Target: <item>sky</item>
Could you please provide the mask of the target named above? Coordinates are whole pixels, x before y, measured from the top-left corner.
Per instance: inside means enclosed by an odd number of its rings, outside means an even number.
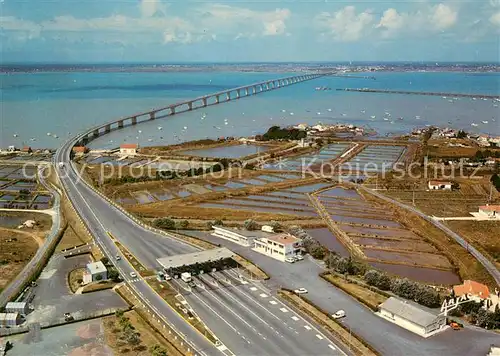
[[[0,0],[0,58],[2,63],[42,62],[59,63],[149,62],[162,63],[174,62],[331,61],[471,61],[500,62],[500,0],[459,0],[451,1],[417,0],[380,1],[292,0],[227,0],[223,1],[189,0],[166,1],[160,0]]]

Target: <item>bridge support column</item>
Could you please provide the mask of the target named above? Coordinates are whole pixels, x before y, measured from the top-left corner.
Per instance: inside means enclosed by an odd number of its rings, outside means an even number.
[[[109,133],[111,130],[111,125],[109,124],[105,126],[105,133]]]
[[[193,102],[189,102],[187,103],[188,107],[188,110],[191,111],[192,111],[193,107]]]
[[[175,106],[171,106],[170,109],[170,115],[175,115],[176,113],[176,108]]]
[[[247,86],[245,89],[245,96],[248,96],[249,94],[249,89]]]
[[[226,101],[230,101],[231,100],[230,93],[231,92],[226,92]]]
[[[207,98],[202,98],[203,107],[207,107]]]
[[[240,97],[240,89],[237,89],[236,94],[236,98],[239,99]]]
[[[257,89],[256,86],[253,86],[252,89],[252,95],[256,94],[257,93]]]
[[[155,112],[151,112],[149,113],[150,119],[151,120],[155,120]]]
[[[131,125],[136,125],[137,123],[137,117],[132,117],[131,120]]]
[[[121,121],[118,121],[118,128],[123,128],[124,127],[124,123],[123,120],[119,120]]]
[[[215,98],[216,105],[217,104],[219,104],[220,100],[220,95],[216,95]]]
[[[99,135],[99,130],[97,129],[93,131],[93,135],[94,137],[98,137]]]
[[[259,91],[261,92],[264,91],[263,85],[261,84],[257,87],[259,87]]]

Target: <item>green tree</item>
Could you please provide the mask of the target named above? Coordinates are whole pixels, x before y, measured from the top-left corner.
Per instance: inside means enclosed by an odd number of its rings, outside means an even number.
[[[104,257],[101,258],[100,261],[101,262],[105,265],[108,265],[109,264],[109,260],[108,258],[104,256]]]
[[[111,268],[108,272],[108,278],[115,282],[119,282],[120,279],[118,271],[114,268]]]
[[[179,222],[179,228],[184,229],[186,229],[189,225],[189,224],[188,220],[183,220]]]
[[[276,232],[280,231],[282,228],[281,224],[279,222],[275,221],[271,221],[270,225],[273,229]]]
[[[175,229],[175,221],[169,218],[158,218],[153,221],[153,226],[158,228],[170,230]]]
[[[258,224],[252,219],[246,219],[244,223],[244,228],[249,231],[256,230],[258,229]]]
[[[151,356],[166,356],[168,355],[166,350],[161,346],[157,344],[156,344],[152,346],[151,346],[149,350]]]
[[[102,274],[101,276],[100,274],[95,277],[95,278],[97,281],[101,281],[103,279]]]

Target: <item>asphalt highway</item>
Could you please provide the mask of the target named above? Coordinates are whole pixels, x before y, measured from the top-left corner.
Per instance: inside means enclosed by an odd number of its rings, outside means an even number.
[[[155,293],[143,279],[129,277],[134,270],[118,249],[108,233],[117,239],[148,268],[159,268],[156,258],[164,256],[194,252],[196,248],[176,239],[157,234],[138,225],[120,210],[111,205],[83,182],[76,172],[69,158],[70,146],[69,142],[56,153],[55,160],[62,184],[66,189],[69,198],[103,251],[116,266],[120,273],[146,305],[171,324],[191,341],[195,349],[206,354],[216,354],[220,353],[242,355],[334,355],[343,354],[339,347],[311,325],[309,330],[303,327],[290,325],[297,321],[275,312],[271,312],[268,304],[265,308],[260,294],[249,293],[236,288],[230,288],[215,290],[206,290],[199,294],[193,293],[186,297],[202,319],[224,344],[217,348],[190,326]],[[119,262],[115,258],[116,254],[123,257]],[[59,162],[63,162],[65,167],[59,167]],[[299,321],[306,322],[294,314]]]

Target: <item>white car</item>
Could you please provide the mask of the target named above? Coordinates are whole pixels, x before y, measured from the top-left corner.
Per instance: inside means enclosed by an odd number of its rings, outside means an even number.
[[[344,310],[339,310],[332,315],[332,316],[334,319],[338,319],[342,318],[346,316],[346,314]]]
[[[286,259],[285,257],[285,262],[291,263],[295,263],[295,259],[292,257],[287,257]]]
[[[172,280],[172,277],[168,274],[165,273],[164,277],[165,279],[165,281],[169,281]]]
[[[136,278],[137,277],[137,273],[135,272],[130,272],[130,276],[133,278]]]
[[[306,294],[308,293],[307,289],[303,288],[297,288],[299,289],[295,289],[294,292],[297,294]]]
[[[304,257],[301,255],[296,255],[295,258],[296,261],[300,261],[304,260]]]

